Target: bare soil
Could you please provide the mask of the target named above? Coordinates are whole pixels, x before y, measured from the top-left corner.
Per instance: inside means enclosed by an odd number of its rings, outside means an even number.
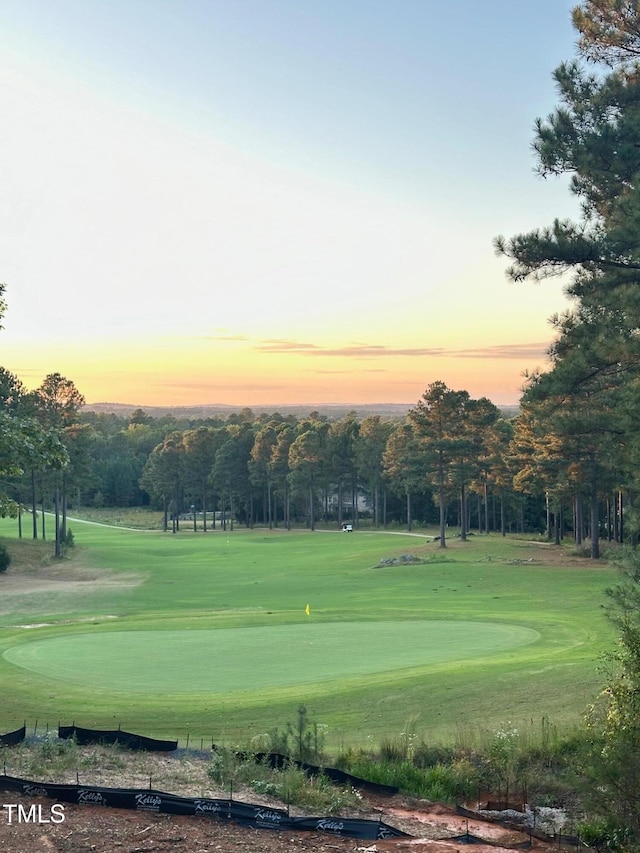
[[[156,814],[64,804],[64,821],[52,823],[61,816],[51,811],[52,801],[19,797],[4,791],[2,814],[0,818],[0,849],[5,853],[88,853],[93,850],[97,853],[163,851],[179,853],[233,853],[238,850],[256,853],[280,853],[285,850],[318,851],[367,851],[371,853],[386,851],[428,851],[432,853],[457,853],[467,845],[450,838],[467,832],[487,840],[487,844],[473,844],[474,853],[494,853],[500,849],[512,849],[527,842],[528,836],[488,823],[466,820],[445,807],[426,803],[414,806],[399,799],[387,805],[384,821],[412,834],[411,838],[364,841],[327,833],[257,830],[214,819]],[[19,804],[27,811],[34,804],[33,817],[43,822],[17,822],[17,809],[12,810],[13,821],[9,824],[7,804]],[[533,844],[532,850],[551,850],[550,846]]]
[[[75,602],[80,598],[108,590],[124,590],[138,586],[143,581],[143,576],[134,572],[120,573],[84,567],[73,560],[56,565],[11,568],[5,573],[0,573],[0,628],[3,615],[12,613],[19,609],[22,613],[56,612],[72,610]],[[37,624],[26,624],[18,627],[40,627],[42,623]]]

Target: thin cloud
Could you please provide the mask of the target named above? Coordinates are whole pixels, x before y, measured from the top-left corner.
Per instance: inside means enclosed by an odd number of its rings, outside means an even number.
[[[445,350],[429,348],[390,348],[382,345],[366,344],[353,344],[342,347],[334,348],[323,347],[310,343],[282,340],[269,340],[259,344],[254,349],[261,352],[286,353],[294,353],[315,356],[368,358],[373,357],[428,355],[445,354]]]
[[[364,359],[386,357],[412,357],[494,359],[516,359],[544,357],[547,353],[548,343],[537,342],[526,344],[505,344],[465,349],[450,349],[442,347],[404,347],[400,348],[381,345],[358,343],[335,348],[319,346],[311,343],[276,339],[262,342],[253,348],[260,352],[299,354],[313,356],[359,358]]]
[[[280,339],[266,339],[253,349],[263,352],[302,352],[312,354],[325,354],[324,349],[314,344],[301,342],[291,341]]]
[[[453,350],[448,353],[449,355],[465,358],[517,359],[526,358],[537,358],[546,357],[548,352],[549,347],[549,343],[530,343],[528,344],[508,344],[491,346],[465,350]]]
[[[249,339],[243,335],[213,335],[211,336],[205,336],[199,339],[209,341],[224,341],[239,342],[246,341]]]
[[[353,375],[353,370],[330,370],[311,369],[304,371],[315,375]],[[358,371],[359,375],[366,373],[387,373],[388,371],[382,368],[365,368]]]

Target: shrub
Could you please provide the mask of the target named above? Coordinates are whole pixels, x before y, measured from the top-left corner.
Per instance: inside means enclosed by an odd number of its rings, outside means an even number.
[[[11,561],[11,556],[6,546],[2,543],[0,543],[0,573],[6,572],[10,565]]]
[[[347,808],[353,809],[361,800],[360,794],[349,786],[345,787],[336,786],[322,773],[311,778],[302,770],[292,764],[280,769],[271,768],[266,761],[255,762],[254,757],[226,748],[216,750],[207,772],[210,778],[218,784],[227,786],[246,785],[257,793],[271,796],[289,804],[296,805],[309,810],[321,811],[327,814],[335,814]]]
[[[309,720],[306,706],[301,704],[298,709],[296,721],[287,725],[288,734],[295,745],[296,758],[300,761],[304,761],[309,763],[320,762],[322,758],[324,743],[324,733],[325,727]]]
[[[438,764],[444,764],[448,763],[454,759],[455,750],[451,747],[421,743],[416,747],[413,760],[415,765],[420,768],[425,768],[432,767]]]
[[[309,778],[305,772],[294,766],[290,766],[280,770],[273,770],[267,780],[255,780],[251,782],[252,789],[258,793],[271,795],[286,803],[298,806],[307,810],[323,812],[327,814],[337,814],[346,809],[352,809],[358,805],[362,796],[350,786],[344,787],[336,786],[323,774]]]
[[[618,851],[628,849],[632,849],[633,839],[628,829],[615,823],[610,819],[583,822],[578,828],[579,836],[584,845],[596,850]]]
[[[383,761],[394,762],[401,762],[407,759],[407,747],[404,741],[397,738],[393,739],[385,738],[381,741],[380,748],[380,756]]]
[[[309,763],[321,764],[323,758],[323,754],[325,726],[314,721],[309,720],[306,706],[299,705],[295,722],[289,722],[284,730],[276,728],[269,731],[267,735],[271,751]]]
[[[270,730],[267,734],[266,738],[268,745],[268,749],[266,750],[286,756],[290,756],[292,751],[289,739],[289,732],[281,730],[276,727]]]
[[[210,778],[220,785],[246,784],[256,779],[258,775],[268,778],[268,766],[255,761],[253,756],[244,757],[242,753],[227,747],[215,749],[212,760],[207,772]]]

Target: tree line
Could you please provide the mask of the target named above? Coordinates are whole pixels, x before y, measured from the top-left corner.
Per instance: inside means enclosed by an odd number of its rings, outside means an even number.
[[[375,528],[397,523],[411,529],[415,522],[437,525],[442,548],[452,529],[464,540],[470,531],[545,532],[557,541],[570,534],[579,545],[588,537],[594,557],[601,535],[620,541],[634,539],[633,498],[619,458],[610,453],[608,466],[600,456],[593,465],[593,445],[576,433],[560,435],[552,418],[544,422],[545,405],[525,397],[520,415],[507,419],[488,398],[473,399],[467,391],[450,389],[441,381],[432,382],[405,418],[359,417],[354,412],[334,421],[314,411],[300,418],[276,413],[255,415],[249,408],[225,418],[179,420],[171,415],[155,419],[139,408],[127,418],[84,410],[84,398],[72,381],[56,373],[48,375],[39,388],[28,392],[14,374],[0,367],[0,414],[7,427],[1,455],[4,486],[2,512],[20,518],[28,510],[32,537],[46,536],[45,509],[54,511],[56,542],[66,540],[68,508],[148,506],[162,511],[165,529],[179,530],[181,523],[201,517],[203,532],[238,524],[289,528],[294,524],[359,524],[365,516]]]

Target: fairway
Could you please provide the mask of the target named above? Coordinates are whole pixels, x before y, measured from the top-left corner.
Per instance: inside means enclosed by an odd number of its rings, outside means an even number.
[[[7,732],[30,720],[66,720],[97,728],[121,727],[156,738],[200,737],[241,742],[287,724],[305,703],[311,718],[325,727],[328,748],[365,743],[404,731],[409,718],[418,719],[418,731],[426,737],[449,740],[462,730],[496,729],[507,719],[527,726],[543,717],[561,726],[573,726],[600,689],[599,657],[614,640],[601,605],[615,572],[605,564],[577,558],[560,547],[491,535],[450,542],[445,552],[427,537],[360,530],[346,536],[336,531],[233,530],[208,533],[141,531],[72,522],[76,545],[64,560],[37,562],[49,543],[16,542],[14,521],[2,519],[0,529],[9,545],[24,554],[24,563],[0,577],[0,723]]]
[[[389,622],[296,624],[268,627],[207,630],[113,632],[106,634],[75,634],[21,644],[5,651],[4,658],[13,664],[50,679],[57,679],[79,685],[138,693],[222,693],[313,683],[484,656],[532,643],[539,638],[538,632],[525,627],[486,623],[426,621]]]

